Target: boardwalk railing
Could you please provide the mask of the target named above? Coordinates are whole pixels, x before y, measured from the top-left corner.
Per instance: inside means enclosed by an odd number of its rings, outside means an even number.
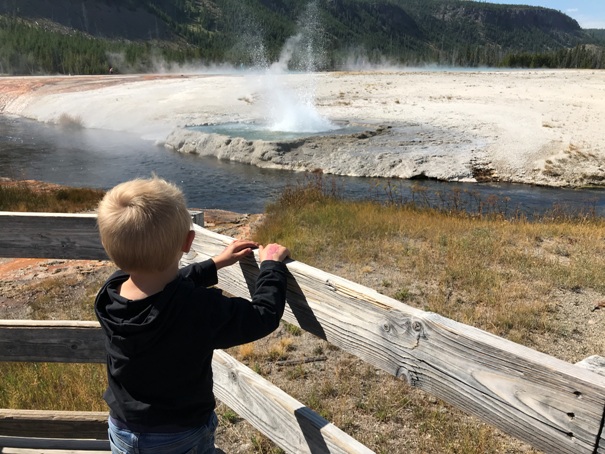
[[[289,284],[285,319],[375,366],[384,370],[523,441],[547,453],[568,454],[605,453],[602,430],[605,405],[605,377],[578,365],[571,364],[472,327],[406,305],[370,289],[296,261],[287,264],[292,277]],[[372,452],[223,352],[217,352],[214,364],[217,397],[288,452]],[[94,216],[0,213],[0,257],[104,258],[96,231]],[[102,361],[103,354],[98,324],[83,322],[4,321],[0,327],[0,361]],[[219,287],[232,294],[249,298],[258,270],[257,260],[250,259],[219,271]],[[232,239],[195,226],[196,236],[192,250],[182,263],[204,260],[221,252]],[[41,427],[41,422],[15,423],[16,419],[37,421],[35,415],[6,409],[0,418],[0,434],[5,434],[10,427]]]

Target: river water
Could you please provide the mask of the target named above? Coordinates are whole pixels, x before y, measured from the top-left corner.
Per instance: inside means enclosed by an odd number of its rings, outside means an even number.
[[[132,134],[104,130],[84,129],[71,130],[28,120],[0,115],[0,176],[21,179],[34,179],[60,184],[107,189],[118,183],[137,177],[148,177],[154,173],[175,183],[184,190],[189,207],[207,209],[215,208],[244,213],[259,213],[289,185],[304,184],[309,175],[290,171],[262,169],[244,164],[220,161],[215,158],[178,154]],[[544,188],[512,184],[478,184],[376,179],[328,176],[325,182],[328,187],[336,186],[339,193],[348,198],[358,199],[370,197],[386,200],[429,202],[438,206],[451,206],[457,199],[473,211],[481,201],[486,206],[496,206],[510,213],[521,211],[529,215],[551,209],[556,204],[570,210],[594,210],[601,216],[605,216],[605,191],[598,189],[585,189],[579,190]]]

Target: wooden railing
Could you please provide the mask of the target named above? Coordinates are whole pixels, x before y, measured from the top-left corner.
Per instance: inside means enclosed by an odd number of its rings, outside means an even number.
[[[296,261],[287,264],[292,277],[289,282],[285,319],[375,366],[469,413],[547,453],[566,454],[605,453],[602,430],[605,404],[605,377],[583,367],[565,362],[475,328],[406,305],[370,289]],[[372,452],[367,448],[224,353],[218,350],[213,363],[216,396],[287,452]],[[105,258],[98,239],[94,215],[61,215],[0,213],[0,257]],[[103,352],[97,323],[74,322],[4,321],[0,326],[0,361],[46,361],[103,362]],[[105,429],[105,415],[60,415],[4,409],[0,416],[0,434],[11,434],[9,439],[25,443],[23,438],[51,434],[85,433],[100,439],[98,432],[87,432],[86,426]],[[233,295],[248,297],[258,271],[257,260],[250,259],[219,271],[219,287]],[[232,239],[195,225],[196,235],[192,250],[182,263],[203,260],[219,253]],[[75,423],[82,425],[82,432],[75,432]],[[45,431],[46,422],[56,427]],[[0,446],[8,442],[0,437]],[[56,429],[60,423],[65,432]]]

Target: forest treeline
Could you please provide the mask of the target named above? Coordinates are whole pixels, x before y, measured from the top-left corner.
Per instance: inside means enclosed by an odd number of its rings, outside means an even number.
[[[126,0],[119,2],[112,0],[55,0],[49,3],[41,0],[8,0],[0,5],[0,74],[103,74],[112,66],[115,72],[132,73],[177,69],[186,64],[205,65],[228,64],[238,67],[263,66],[278,60],[285,45],[290,51],[289,69],[318,70],[341,69],[371,65],[403,65],[414,66],[430,64],[470,67],[583,68],[602,69],[605,64],[605,30],[583,30],[576,21],[562,13],[548,8],[456,0],[293,0]]]

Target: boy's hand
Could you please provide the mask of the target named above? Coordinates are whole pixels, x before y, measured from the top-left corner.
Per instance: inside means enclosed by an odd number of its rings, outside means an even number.
[[[266,246],[259,245],[259,257],[261,262],[265,260],[269,260],[282,261],[290,255],[290,251],[285,247],[275,243],[273,243]]]
[[[217,270],[227,266],[233,265],[244,257],[251,254],[253,249],[255,249],[259,247],[258,243],[251,241],[237,239],[227,246],[223,252],[211,259],[215,262]]]

